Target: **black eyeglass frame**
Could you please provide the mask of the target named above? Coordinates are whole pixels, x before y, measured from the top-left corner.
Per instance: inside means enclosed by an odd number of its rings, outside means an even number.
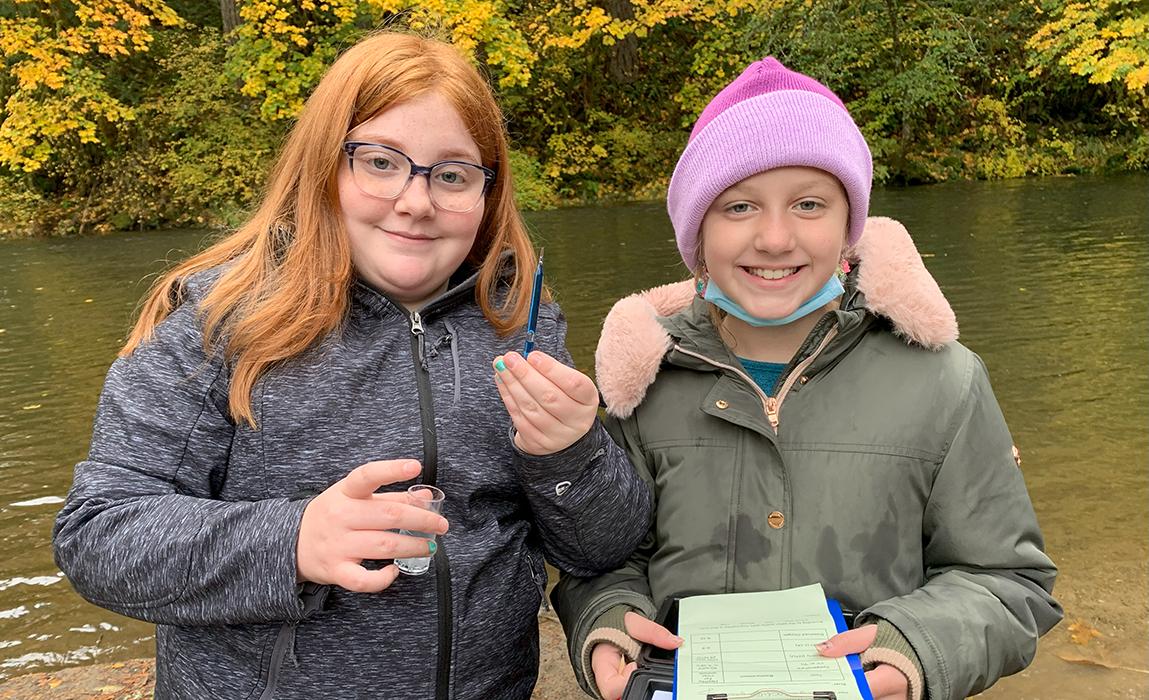
[[[470,209],[458,211],[443,208],[431,197],[433,203],[438,208],[457,213],[464,213],[474,210],[494,185],[497,174],[495,170],[472,162],[457,160],[444,160],[425,166],[417,164],[405,153],[396,148],[382,144],[372,142],[350,141],[343,144],[343,149],[347,156],[349,168],[354,172],[354,154],[358,148],[367,146],[383,149],[401,156],[409,163],[410,171],[402,188],[394,195],[390,197],[384,197],[366,192],[359,188],[365,195],[381,199],[396,199],[404,193],[415,176],[421,175],[426,178],[428,185],[428,193],[431,194],[431,182],[430,177],[435,168],[444,165],[461,165],[478,168],[483,174],[484,178],[483,190],[481,195]]]

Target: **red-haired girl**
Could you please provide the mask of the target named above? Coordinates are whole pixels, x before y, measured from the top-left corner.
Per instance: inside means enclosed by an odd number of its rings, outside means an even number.
[[[599,396],[591,380],[569,366],[563,315],[548,301],[538,314],[538,351],[520,356],[535,256],[514,202],[502,115],[481,75],[451,46],[410,35],[384,33],[353,46],[333,65],[310,97],[285,146],[260,209],[238,232],[174,268],[157,283],[103,388],[89,458],[76,466],[74,483],[54,528],[55,558],[78,592],[95,604],[157,624],[157,696],[168,698],[529,698],[538,668],[537,611],[546,581],[543,555],[561,569],[586,575],[619,566],[649,527],[650,492],[595,418]],[[403,490],[413,483],[434,484],[447,494],[441,516],[406,502]],[[400,576],[392,559],[433,555],[430,576]],[[398,530],[432,533],[437,539],[402,535]]]

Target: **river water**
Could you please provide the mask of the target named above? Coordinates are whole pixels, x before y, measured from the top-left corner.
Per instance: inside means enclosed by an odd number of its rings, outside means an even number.
[[[1034,666],[985,694],[994,698],[1149,698],[1145,637],[1149,614],[1149,281],[1149,176],[1061,178],[876,190],[871,212],[905,222],[958,316],[962,341],[983,357],[1024,462],[1022,466],[1051,554],[1061,570],[1055,593],[1066,609],[1066,621],[1043,640]],[[153,628],[89,605],[74,594],[52,560],[49,529],[70,483],[72,465],[84,457],[102,377],[130,326],[136,305],[156,271],[205,244],[205,232],[173,231],[78,239],[0,241],[0,677],[153,654]],[[570,320],[570,348],[579,367],[590,370],[600,322],[614,300],[633,291],[684,277],[662,203],[570,209],[531,214],[527,222],[546,251],[547,277]]]

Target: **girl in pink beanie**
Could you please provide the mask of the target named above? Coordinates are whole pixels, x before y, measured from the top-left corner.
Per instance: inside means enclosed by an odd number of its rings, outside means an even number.
[[[673,172],[667,202],[679,250],[694,278],[619,300],[607,317],[596,355],[597,377],[613,435],[656,491],[656,518],[649,535],[623,568],[595,579],[564,576],[553,595],[579,681],[589,694],[611,700],[622,695],[642,643],[673,650],[682,640],[652,620],[661,603],[680,594],[773,590],[818,583],[850,612],[852,628],[809,649],[828,658],[859,652],[875,700],[960,700],[1029,665],[1039,637],[1062,618],[1051,592],[1057,570],[1047,556],[1012,441],[980,358],[958,342],[954,315],[900,223],[867,216],[873,166],[867,143],[842,102],[826,87],[768,57],[751,65],[705,107]],[[798,689],[781,676],[754,685],[713,688],[732,697],[786,696]]]

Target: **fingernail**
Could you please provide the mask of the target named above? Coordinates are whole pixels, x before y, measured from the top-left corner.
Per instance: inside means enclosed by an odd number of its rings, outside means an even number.
[[[510,352],[503,357],[507,366],[512,368],[518,364],[519,360],[519,356],[515,352]]]
[[[499,372],[504,372],[507,368],[503,358],[498,358],[494,364],[495,369]]]
[[[420,471],[421,467],[418,461],[409,461],[403,468],[404,473],[411,475],[415,475]]]
[[[429,541],[429,554],[434,555],[437,550],[437,544],[433,541]]]
[[[830,649],[830,645],[829,641],[823,641],[815,645],[816,649],[820,652],[824,652]]]
[[[685,639],[680,636],[674,636],[674,639],[677,643],[680,646],[685,643]]]

